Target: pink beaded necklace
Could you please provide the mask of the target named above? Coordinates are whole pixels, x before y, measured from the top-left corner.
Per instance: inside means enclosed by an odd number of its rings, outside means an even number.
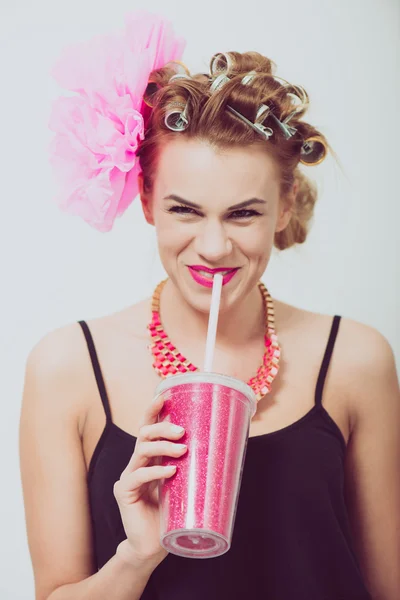
[[[171,342],[163,328],[160,318],[160,296],[167,279],[157,285],[152,298],[152,320],[148,327],[153,342],[149,347],[154,358],[153,367],[160,376],[164,378],[173,375],[190,371],[198,371],[198,369],[181,354]],[[263,283],[259,281],[258,286],[262,295],[264,303],[265,325],[265,350],[262,363],[255,376],[248,381],[248,385],[252,388],[258,401],[270,391],[272,383],[278,373],[280,354],[280,348],[274,326],[274,311],[272,298]]]

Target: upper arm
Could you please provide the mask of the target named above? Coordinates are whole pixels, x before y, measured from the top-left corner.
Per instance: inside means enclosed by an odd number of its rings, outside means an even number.
[[[61,585],[79,581],[90,576],[94,571],[93,564],[90,521],[87,492],[86,471],[78,425],[79,404],[82,408],[82,392],[79,374],[76,364],[80,356],[81,333],[75,324],[48,334],[31,351],[26,364],[23,398],[20,418],[19,441],[20,464],[28,541],[35,581],[36,600],[46,600],[52,591]]]
[[[352,530],[361,568],[368,588],[374,600],[397,600],[400,596],[400,393],[393,352],[387,340],[377,331],[367,326],[352,322],[347,328],[352,331],[352,357],[350,361],[350,373],[348,388],[356,409],[356,418],[346,454],[345,485],[346,498]]]

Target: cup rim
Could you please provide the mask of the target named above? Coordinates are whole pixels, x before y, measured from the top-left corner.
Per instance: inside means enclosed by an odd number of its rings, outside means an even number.
[[[254,392],[250,386],[243,381],[227,375],[213,372],[195,371],[197,372],[188,372],[176,375],[171,375],[161,381],[158,385],[155,391],[155,396],[173,387],[184,384],[194,382],[198,380],[203,381],[207,379],[209,383],[219,383],[236,390],[245,395],[251,404],[252,416],[255,414],[257,405],[257,400]]]

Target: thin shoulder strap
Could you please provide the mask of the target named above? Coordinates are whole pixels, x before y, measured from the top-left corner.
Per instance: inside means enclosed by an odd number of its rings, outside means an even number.
[[[330,362],[334,347],[339,327],[341,317],[335,314],[333,320],[329,337],[319,373],[315,393],[315,404],[322,405],[322,397],[324,385]]]
[[[85,336],[91,360],[97,384],[100,395],[106,416],[107,423],[112,421],[110,406],[104,380],[98,358],[93,339],[89,327],[85,321],[78,321],[82,329]]]

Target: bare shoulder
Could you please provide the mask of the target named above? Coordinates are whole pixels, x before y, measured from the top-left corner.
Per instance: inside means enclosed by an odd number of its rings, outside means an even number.
[[[349,318],[342,318],[340,327],[341,333],[340,338],[338,341],[340,350],[347,365],[347,383],[350,384],[355,395],[362,393],[369,389],[373,381],[396,373],[395,362],[393,350],[389,342],[385,336],[375,328],[371,326]]]
[[[79,363],[79,356],[75,356],[74,350],[79,352],[81,346],[82,336],[81,328],[78,323],[73,322],[60,327],[46,333],[38,340],[29,353],[28,360],[36,362],[38,368],[41,364],[44,369],[49,368],[58,369],[73,366],[73,363]]]
[[[85,398],[88,391],[90,382],[87,368],[88,352],[81,327],[78,323],[71,323],[50,331],[37,341],[30,351],[26,361],[25,384],[35,388],[38,393],[31,396],[43,402],[51,399],[48,393],[40,393],[41,389],[53,389],[57,396],[57,402],[52,401],[52,405],[48,407],[49,413],[57,411],[67,417],[75,420],[80,432],[83,424],[82,420],[85,414],[84,405]]]
[[[90,355],[81,326],[76,321],[46,333],[31,349],[26,362],[25,387],[34,388],[40,393],[26,394],[26,398],[36,398],[36,402],[44,403],[51,402],[51,406],[31,407],[32,410],[39,409],[42,413],[48,411],[49,417],[69,419],[75,423],[82,439],[88,412],[93,400],[93,391],[95,384],[93,370],[90,366]],[[150,319],[152,302],[148,299],[114,313],[86,320],[97,354],[106,360],[112,372],[119,372],[120,365],[135,353],[136,359],[135,366],[140,367],[143,346],[146,342],[147,334],[146,326]],[[48,390],[53,390],[57,397],[56,403]]]
[[[389,342],[385,336],[375,328],[371,326],[346,317],[342,317],[340,326],[341,330],[342,343],[347,349],[348,354],[352,357],[352,362],[353,366],[359,365],[362,368],[368,368],[376,363],[380,365],[384,364],[393,357],[393,351]]]
[[[385,388],[398,389],[397,375],[393,350],[387,338],[374,327],[347,317],[341,317],[332,360],[332,369],[334,373],[335,388],[346,398],[352,423],[370,409],[370,405]],[[284,335],[286,327],[291,338],[299,338],[299,334],[307,335],[307,344],[322,347],[326,342],[333,320],[333,315],[318,313],[306,310],[280,302],[276,302],[277,327],[281,321]]]
[[[339,350],[343,357],[343,371],[348,392],[356,410],[358,418],[363,418],[366,412],[370,413],[374,404],[383,406],[384,398],[398,394],[399,387],[394,352],[387,338],[375,328],[366,324],[347,318],[343,318],[341,324],[341,334],[339,344]]]
[[[340,364],[343,374],[357,380],[360,374],[374,373],[378,370],[390,367],[394,360],[393,351],[387,338],[375,328],[371,326],[346,317],[341,317],[338,335],[335,344],[335,353],[341,356]],[[276,302],[278,318],[291,330],[295,331],[302,328],[306,329],[311,337],[321,338],[321,335],[325,339],[327,330],[331,327],[333,320],[333,315],[318,313],[299,308],[282,302]]]

